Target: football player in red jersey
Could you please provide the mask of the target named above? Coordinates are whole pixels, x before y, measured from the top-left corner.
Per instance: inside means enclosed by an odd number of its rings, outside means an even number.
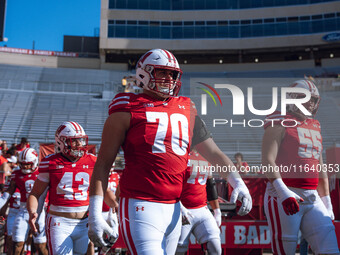
[[[38,178],[28,199],[27,209],[30,215],[30,223],[34,233],[38,230],[33,226],[37,217],[38,205],[38,199],[48,187],[49,193],[49,210],[46,221],[46,226],[48,241],[49,254],[86,254],[89,240],[87,234],[87,214],[89,202],[88,190],[91,176],[96,159],[96,156],[87,152],[88,138],[82,126],[76,122],[65,122],[59,126],[55,134],[55,154],[51,154],[45,157],[39,164],[39,173]]]
[[[16,188],[18,188],[20,192],[20,208],[14,221],[14,226],[12,231],[13,249],[14,254],[22,254],[24,248],[24,244],[27,239],[30,228],[28,221],[29,219],[29,214],[26,208],[27,197],[28,197],[33,187],[34,183],[37,178],[38,174],[37,168],[38,164],[38,153],[32,148],[27,148],[19,153],[18,162],[19,160],[19,168],[13,171],[9,188],[0,199],[0,206],[1,208],[14,193],[15,195]],[[37,222],[39,225],[39,232],[33,237],[35,245],[39,252],[39,254],[48,254],[46,246],[45,223],[45,214],[43,209]]]
[[[14,224],[16,216],[20,210],[20,191],[17,186],[15,190],[15,191],[7,203],[9,208],[7,217],[6,218],[6,226],[7,236],[6,240],[7,246],[7,255],[12,255],[13,253],[13,249],[12,237],[14,226]],[[8,189],[10,185],[11,179],[15,177],[15,173],[7,179],[5,185],[5,190],[7,190]]]
[[[339,254],[334,225],[332,223],[333,214],[329,191],[327,173],[323,172],[322,147],[322,141],[320,123],[314,118],[320,102],[320,96],[314,81],[307,79],[294,82],[291,87],[306,89],[312,94],[310,100],[302,105],[310,112],[312,116],[305,115],[296,105],[289,105],[285,117],[279,111],[267,116],[262,145],[262,165],[268,169],[267,176],[269,180],[265,195],[265,211],[271,231],[272,239],[272,249],[275,254],[295,254],[299,229],[316,254]],[[304,98],[306,94],[300,93],[291,93],[289,98]],[[285,167],[291,171],[279,171]],[[285,127],[280,124],[285,121]],[[270,168],[277,170],[269,172]]]
[[[205,244],[209,255],[218,255],[222,253],[219,226],[220,228],[222,222],[215,182],[211,172],[207,161],[195,151],[190,152],[190,167],[187,168],[187,177],[184,183],[181,196],[182,212],[188,219],[190,224],[183,224],[181,230],[181,234],[176,252],[176,255],[186,254],[189,244],[189,239],[192,232],[195,237],[200,244]],[[213,216],[207,206],[207,200],[214,212]]]
[[[177,96],[181,86],[181,76],[182,72],[175,57],[171,52],[161,49],[153,49],[144,54],[137,63],[136,72],[137,85],[143,88],[143,93],[138,95],[131,93],[122,93],[116,95],[109,107],[109,115],[104,126],[101,145],[90,186],[89,233],[90,239],[99,246],[108,245],[103,239],[104,232],[110,236],[110,232],[105,230],[109,227],[101,215],[103,192],[107,187],[109,171],[120,147],[123,148],[126,165],[120,180],[120,189],[119,210],[120,228],[125,242],[131,254],[175,254],[181,229],[180,205],[179,201],[185,176],[190,148],[195,147],[200,154],[213,164],[232,166],[231,160],[221,152],[212,139],[204,123],[198,116],[194,105],[189,98]],[[239,198],[243,202],[242,211],[249,212],[251,208],[251,198],[248,190],[244,183],[237,173],[231,174],[226,173],[234,188],[234,196]]]

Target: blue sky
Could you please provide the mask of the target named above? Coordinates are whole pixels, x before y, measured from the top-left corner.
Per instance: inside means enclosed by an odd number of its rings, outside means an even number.
[[[100,24],[100,0],[59,0],[55,1],[45,0],[7,0],[5,27],[4,36],[8,38],[7,42],[1,42],[0,46],[6,45],[10,47],[32,49],[33,45],[33,41],[35,41],[35,49],[61,51],[63,50],[63,35],[94,36],[96,28],[98,32]]]

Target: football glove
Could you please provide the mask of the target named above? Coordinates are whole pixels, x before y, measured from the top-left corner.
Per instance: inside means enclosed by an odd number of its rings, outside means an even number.
[[[98,195],[93,195],[95,196],[90,196],[89,216],[88,223],[89,230],[88,231],[88,235],[90,239],[94,244],[95,246],[99,247],[108,246],[112,246],[116,242],[118,238],[118,234],[109,225],[105,220],[102,215],[103,197]]]
[[[250,195],[249,191],[242,179],[238,174],[239,173],[231,172],[233,173],[229,173],[227,180],[232,187],[233,187],[233,191],[230,198],[230,202],[235,204],[238,199],[242,204],[238,212],[237,213],[238,215],[243,216],[247,214],[251,211],[252,207],[252,199]]]
[[[220,208],[217,208],[212,211],[214,211],[214,215],[213,215],[218,227],[222,226],[221,225],[222,219],[221,211]]]
[[[182,225],[186,225],[191,224],[191,221],[194,217],[192,213],[186,208],[183,206],[181,202],[180,203],[181,207],[182,221]]]
[[[288,188],[281,179],[275,179],[272,183],[278,195],[278,199],[279,201],[282,205],[284,210],[287,215],[291,215],[296,214],[299,210],[299,202],[303,202],[304,201],[302,198],[292,191],[288,189]]]

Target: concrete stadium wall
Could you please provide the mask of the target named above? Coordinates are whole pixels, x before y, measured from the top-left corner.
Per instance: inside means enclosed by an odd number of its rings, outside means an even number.
[[[75,58],[67,57],[45,56],[30,55],[11,53],[6,53],[0,52],[0,64],[5,64],[27,66],[33,66],[55,68],[74,68],[97,69],[123,71],[127,71],[128,65],[123,63],[105,63],[104,58],[100,59],[90,58]],[[303,60],[301,61],[273,62],[259,63],[228,64],[207,64],[203,65],[195,64],[182,64],[181,67],[185,72],[234,72],[253,71],[276,70],[285,70],[308,69],[315,67],[313,60]],[[340,67],[340,58],[334,58],[332,59],[322,59],[322,67]]]
[[[127,71],[127,64],[105,63],[99,59],[93,58],[83,58],[61,57],[51,56],[29,55],[13,53],[8,53],[0,52],[0,64],[5,64],[27,66],[32,66],[54,68],[74,68],[97,69],[112,70],[123,71]]]
[[[284,62],[277,62],[255,63],[233,64],[213,64],[205,65],[191,64],[181,65],[182,70],[186,72],[243,72],[248,71],[281,70],[292,70],[297,69],[314,68],[314,60],[304,60],[306,61]],[[340,65],[340,58],[337,64]]]

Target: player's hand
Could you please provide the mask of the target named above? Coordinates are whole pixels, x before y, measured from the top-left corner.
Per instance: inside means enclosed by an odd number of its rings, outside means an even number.
[[[88,235],[90,239],[94,244],[95,246],[100,247],[107,246],[111,246],[117,241],[118,237],[118,233],[115,232],[104,219],[102,215],[103,196],[95,195],[90,197],[89,215],[88,226]]]
[[[321,197],[321,199],[325,206],[327,210],[332,221],[335,219],[332,205],[330,196],[328,195],[326,196]]]
[[[29,212],[29,223],[32,233],[32,234],[36,236],[38,232],[37,224],[38,214],[37,212]]]
[[[218,227],[222,226],[221,225],[222,220],[222,216],[221,213],[220,208],[217,208],[213,210],[214,212],[214,218],[216,222]]]
[[[285,212],[287,215],[291,215],[296,214],[299,210],[299,205],[298,201],[299,201],[303,202],[304,200],[294,192],[290,191],[291,192],[287,192],[287,193],[283,198],[279,196],[279,200],[281,203]]]
[[[88,235],[90,239],[94,244],[95,246],[100,247],[107,246],[111,246],[117,241],[118,237],[118,233],[115,233],[115,232],[104,219],[101,214],[94,218],[89,218],[88,225]]]
[[[240,208],[238,212],[237,213],[238,215],[243,216],[247,214],[251,211],[252,207],[252,199],[249,192],[248,188],[244,185],[239,185],[234,188],[230,198],[230,202],[232,203],[236,203],[237,199],[238,200],[242,203]]]
[[[182,221],[182,225],[187,225],[191,224],[191,221],[194,217],[192,213],[180,203],[181,207]]]
[[[288,187],[283,183],[282,179],[276,179],[272,183],[277,192],[279,201],[282,205],[284,210],[287,215],[291,215],[296,214],[299,210],[299,202],[304,202],[304,200],[294,192],[288,189]]]
[[[118,222],[115,220],[118,218],[114,217],[115,212],[113,211],[116,209],[112,208],[109,211],[108,217],[106,221],[112,229],[113,228],[117,228]]]

